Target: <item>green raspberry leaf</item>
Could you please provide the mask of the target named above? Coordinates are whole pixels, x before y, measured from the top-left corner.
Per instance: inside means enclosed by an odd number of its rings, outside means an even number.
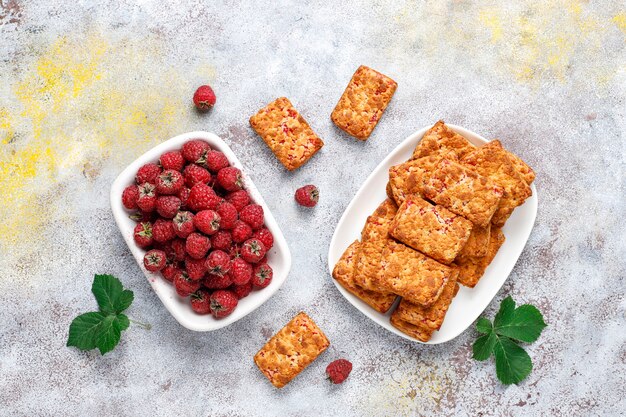
[[[473,345],[473,358],[477,360],[482,361],[486,360],[490,357],[497,340],[497,335],[491,331],[490,333],[482,336],[477,339]]]
[[[67,346],[74,346],[82,350],[90,350],[96,348],[96,340],[100,330],[101,325],[106,316],[99,312],[89,312],[76,317],[72,322],[70,326]]]
[[[117,316],[111,315],[106,316],[101,325],[96,338],[96,345],[102,355],[114,349],[119,342],[121,335],[121,329]]]
[[[509,315],[506,320],[502,320],[494,327],[494,331],[499,335],[507,336],[513,339],[524,342],[533,342],[537,340],[543,330],[547,325],[544,321],[541,313],[536,307],[526,304],[520,306]]]
[[[532,363],[531,359],[524,349],[519,346],[512,340],[507,337],[498,337],[493,349],[496,365],[496,373],[499,380],[505,385],[516,384],[526,378],[530,373],[532,369]]]
[[[493,328],[492,324],[488,319],[484,318],[480,318],[477,322],[476,324],[476,328],[478,332],[482,333],[487,334],[491,333],[493,330]]]
[[[121,282],[115,277],[111,275],[96,275],[94,277],[94,281],[92,287],[92,291],[98,303],[100,311],[105,314],[119,314],[130,306],[134,298],[133,292],[129,290],[124,290]]]

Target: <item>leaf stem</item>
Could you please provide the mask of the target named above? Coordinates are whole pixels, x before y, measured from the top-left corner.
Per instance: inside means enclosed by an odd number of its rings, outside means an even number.
[[[148,324],[137,321],[129,318],[129,321],[141,327],[145,330],[151,330],[152,327],[151,324]]]

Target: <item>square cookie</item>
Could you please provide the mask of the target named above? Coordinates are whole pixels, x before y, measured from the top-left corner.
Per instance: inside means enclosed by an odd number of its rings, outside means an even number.
[[[490,240],[491,224],[490,224],[485,227],[473,226],[470,236],[465,246],[463,247],[455,260],[455,263],[460,260],[472,258],[477,258],[485,256],[488,250]]]
[[[302,312],[297,315],[267,342],[263,348],[255,355],[254,360],[256,364],[261,371],[275,387],[282,388],[320,355],[330,344],[329,340],[309,316]]]
[[[454,264],[459,270],[459,282],[463,285],[469,287],[474,287],[483,275],[486,269],[495,257],[499,249],[505,241],[505,237],[500,228],[492,227],[490,234],[489,245],[485,256],[477,257],[458,258]]]
[[[530,166],[527,165],[521,158],[509,151],[505,150],[511,162],[515,168],[520,174],[526,183],[530,185],[534,180],[536,176],[535,173]],[[494,146],[498,146],[502,148],[501,142],[499,140],[495,140],[491,142]]]
[[[473,224],[468,220],[452,212],[441,206],[435,206],[418,196],[410,195],[400,207],[389,229],[391,236],[444,264],[450,264],[456,257],[469,238]]]
[[[265,142],[281,163],[290,171],[296,169],[308,161],[325,143],[315,134],[307,122],[296,110],[287,98],[281,97],[266,106],[255,115],[250,118],[250,123],[253,128]]]
[[[366,66],[360,66],[356,71],[338,102],[331,115],[332,121],[341,129],[347,133],[361,140],[366,140],[377,124],[390,101],[397,87],[397,83],[390,78]]]
[[[412,159],[415,159],[430,155],[441,153],[446,153],[450,151],[454,152],[459,159],[477,148],[465,138],[451,129],[441,120],[426,132],[421,140],[418,144],[413,153]]]
[[[480,175],[467,167],[443,158],[439,163],[437,168],[427,180],[423,187],[423,193],[425,197],[457,214],[462,216],[481,227],[486,227],[489,223],[498,206],[504,190],[486,177]]]
[[[394,243],[387,246],[382,253],[382,266],[381,285],[386,289],[414,303],[427,307],[433,304],[439,297],[448,281],[459,272],[454,269],[442,264],[403,244]]]
[[[357,258],[360,248],[360,241],[354,241],[345,251],[335,266],[332,273],[333,278],[337,280],[345,289],[360,299],[380,313],[386,313],[392,305],[396,298],[396,294],[383,293],[364,289],[358,286],[354,281],[354,272]]]
[[[492,141],[473,151],[462,158],[461,163],[475,170],[477,173],[490,179],[504,190],[500,203],[491,220],[494,225],[502,227],[515,208],[523,203],[527,198],[531,196],[532,192],[529,186],[511,162],[508,152],[503,149],[499,141]]]

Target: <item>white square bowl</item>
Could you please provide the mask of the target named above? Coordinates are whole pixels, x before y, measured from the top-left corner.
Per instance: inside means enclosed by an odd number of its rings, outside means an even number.
[[[285,239],[277,223],[265,202],[240,162],[228,145],[214,133],[197,131],[179,135],[160,144],[145,153],[133,162],[117,177],[112,186],[110,196],[113,215],[125,241],[156,294],[171,314],[182,326],[195,331],[212,331],[226,326],[244,317],[259,307],[277,292],[286,279],[291,267],[291,255]],[[273,279],[269,286],[263,289],[252,291],[249,296],[242,299],[231,315],[217,320],[212,315],[199,315],[192,311],[188,297],[184,298],[177,294],[173,285],[165,280],[160,274],[147,271],[142,263],[145,252],[134,243],[133,232],[136,222],[129,218],[130,211],[125,209],[121,199],[123,190],[129,185],[134,183],[137,170],[144,164],[157,161],[162,154],[168,151],[180,149],[184,143],[194,139],[201,139],[209,143],[212,148],[224,153],[232,165],[242,171],[246,189],[254,201],[263,207],[266,226],[274,236],[274,245],[267,255],[269,264],[273,270]]]
[[[532,230],[536,217],[538,202],[537,191],[533,183],[531,197],[526,200],[524,204],[516,208],[502,230],[506,238],[505,242],[474,289],[461,286],[457,295],[453,300],[440,330],[435,332],[430,340],[425,344],[437,344],[446,342],[456,337],[469,327],[490,303],[506,280],[523,250]],[[336,228],[329,247],[328,258],[330,273],[345,250],[353,241],[360,238],[362,228],[367,218],[385,198],[389,167],[407,161],[429,126],[419,130],[407,138],[390,153],[373,171],[358,191],[344,212]],[[365,315],[389,331],[414,342],[424,343],[401,332],[390,324],[389,319],[395,305],[385,314],[380,313],[346,290],[335,280],[331,278],[337,288],[348,301]],[[475,145],[480,146],[489,141],[477,134],[458,126],[448,124],[446,125],[463,136]]]

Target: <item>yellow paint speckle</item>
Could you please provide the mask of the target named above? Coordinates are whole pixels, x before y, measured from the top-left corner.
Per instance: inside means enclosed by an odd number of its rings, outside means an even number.
[[[620,12],[613,17],[612,20],[622,32],[626,35],[626,12]]]
[[[479,19],[482,24],[491,30],[491,41],[494,43],[498,42],[503,36],[503,30],[501,21],[498,15],[495,11],[490,11],[484,10],[479,13]]]

